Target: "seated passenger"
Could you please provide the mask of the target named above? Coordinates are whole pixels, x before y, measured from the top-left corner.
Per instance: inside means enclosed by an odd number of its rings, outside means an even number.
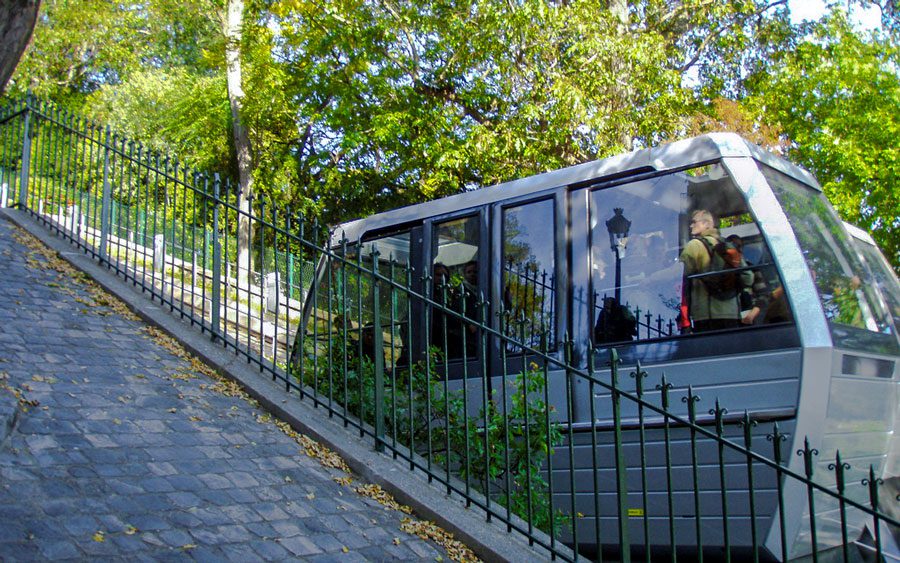
[[[717,330],[740,327],[742,323],[740,300],[740,292],[743,287],[751,287],[753,283],[753,271],[729,272],[729,269],[747,265],[742,258],[729,256],[729,260],[734,259],[737,263],[727,263],[720,249],[726,248],[733,254],[734,248],[722,238],[716,228],[712,214],[703,208],[692,212],[690,227],[692,237],[679,256],[684,265],[689,291],[685,292],[688,300],[688,309],[694,332]],[[694,275],[714,272],[722,272],[719,274],[690,279]]]

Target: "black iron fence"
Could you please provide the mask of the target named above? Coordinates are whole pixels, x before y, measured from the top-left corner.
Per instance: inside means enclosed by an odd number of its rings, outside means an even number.
[[[676,388],[664,377],[652,382],[639,364],[625,369],[613,349],[606,363],[575,366],[572,342],[551,340],[556,331],[542,324],[554,300],[554,280],[531,273],[520,275],[522,311],[489,318],[489,304],[459,285],[437,283],[390,256],[348,250],[348,240],[333,248],[322,226],[257,198],[242,208],[235,185],[199,172],[52,106],[28,98],[0,111],[0,204],[24,209],[116,272],[284,385],[285,392],[312,402],[412,470],[424,472],[428,478],[550,554],[563,559],[787,560],[804,556],[815,562],[823,552],[849,562],[858,552],[878,561],[894,557],[898,535],[897,492],[881,480],[885,464],[853,467],[836,452],[822,460],[815,446],[787,452],[792,420],[765,421],[700,396],[692,387]],[[671,322],[635,311],[639,338],[672,334]],[[239,224],[250,224],[250,248],[239,248]],[[789,460],[802,457],[803,472],[790,470]]]

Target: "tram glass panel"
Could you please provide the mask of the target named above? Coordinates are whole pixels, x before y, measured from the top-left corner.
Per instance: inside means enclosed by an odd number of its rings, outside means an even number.
[[[880,252],[878,248],[867,242],[857,238],[852,238],[853,242],[871,271],[877,286],[893,319],[895,330],[900,326],[900,283]]]
[[[504,313],[504,332],[510,339],[507,346],[511,352],[519,348],[512,343],[521,343],[535,350],[545,345],[548,351],[555,350],[555,308],[556,294],[555,263],[554,202],[549,199],[517,206],[505,208],[503,212],[503,235],[502,282]]]
[[[311,296],[312,308],[306,330],[307,342],[313,342],[317,365],[326,366],[328,354],[334,355],[346,345],[348,361],[352,361],[360,355],[370,361],[375,359],[375,336],[374,291],[372,272],[375,265],[381,275],[395,280],[397,285],[404,286],[408,283],[407,263],[409,258],[410,233],[402,232],[348,245],[345,257],[347,261],[326,258]],[[408,296],[404,290],[394,288],[389,282],[380,282],[379,287],[379,319],[383,345],[382,352],[386,369],[391,369],[409,355],[406,346],[408,331]],[[373,251],[377,249],[377,263],[373,263]],[[343,251],[339,248],[333,252],[340,257]]]
[[[824,312],[829,324],[834,344],[839,347],[885,353],[897,353],[898,347],[890,315],[876,288],[876,283],[871,272],[860,260],[847,233],[829,204],[824,194],[768,166],[760,165],[761,170],[782,206],[794,231],[816,285]]]
[[[478,301],[480,284],[478,264],[479,256],[479,218],[475,215],[434,224],[432,233],[432,276],[431,297],[434,301],[475,321],[479,321]],[[481,337],[474,324],[465,322],[455,315],[448,314],[436,307],[431,307],[430,345],[440,351],[440,356],[448,360],[475,359],[477,355],[477,346]]]
[[[743,197],[731,179],[717,163],[712,165],[593,191],[590,200],[591,252],[591,278],[593,302],[593,342],[597,346],[664,339],[723,329],[740,329],[767,324],[791,322],[791,315],[783,299],[782,283],[771,259],[771,254]],[[714,244],[727,239],[742,256],[741,266],[716,268],[719,262],[713,260]],[[711,219],[713,228],[695,229],[692,218]]]

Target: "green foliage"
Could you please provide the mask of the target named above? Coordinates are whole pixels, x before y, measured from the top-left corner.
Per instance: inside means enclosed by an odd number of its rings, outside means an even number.
[[[876,34],[865,35],[853,30],[844,13],[836,11],[813,28],[812,34],[793,51],[782,55],[778,69],[766,81],[756,85],[755,103],[771,122],[777,123],[788,140],[788,158],[813,172],[832,203],[844,219],[870,231],[896,269],[900,270],[900,199],[896,187],[900,181],[900,111],[900,77],[897,73],[900,54],[896,43]]]
[[[11,94],[22,94],[28,89],[39,95],[61,103],[72,109],[83,107],[89,94],[104,86],[123,84],[134,71],[180,65],[209,68],[204,55],[213,43],[217,0],[202,0],[186,3],[169,0],[152,0],[142,3],[121,3],[108,0],[43,0],[32,43],[10,83]]]
[[[411,446],[417,454],[427,457],[438,468],[448,469],[455,475],[483,493],[487,491],[496,502],[523,518],[529,518],[536,527],[548,532],[552,529],[557,534],[572,522],[570,516],[551,506],[549,486],[541,472],[553,450],[563,440],[560,425],[551,421],[555,409],[544,401],[546,374],[533,362],[525,372],[509,378],[505,392],[496,389],[487,405],[480,405],[477,414],[470,414],[463,391],[450,389],[442,368],[442,352],[431,347],[428,359],[407,369],[398,369],[396,374],[385,373],[384,407],[387,440]],[[330,334],[319,333],[319,343],[313,343],[311,334],[306,343],[302,383],[316,390],[320,401],[328,401],[337,410],[343,409],[372,426],[375,421],[375,371],[372,359],[358,353],[358,331],[348,327],[345,334],[342,317],[335,317]],[[470,405],[475,397],[469,396]]]
[[[735,130],[765,145],[789,148],[789,157],[814,171],[844,217],[871,231],[898,267],[897,199],[892,190],[897,174],[897,12],[884,2],[857,0],[855,4],[881,6],[884,26],[880,35],[863,36],[853,31],[840,10],[819,24],[791,27],[786,4],[778,0],[667,0],[549,2],[538,0],[347,2],[318,3],[307,0],[260,0],[245,4],[241,52],[245,97],[242,115],[253,150],[255,191],[328,224],[580,162],[705,131]],[[88,1],[45,0],[33,43],[10,85],[13,95],[29,88],[71,108],[89,108],[90,115],[193,167],[216,170],[233,177],[236,170],[224,76],[223,0],[151,0],[142,4]]]
[[[132,139],[139,139],[145,148],[166,154],[183,155],[185,164],[201,170],[229,170],[231,166],[231,136],[228,127],[230,111],[226,94],[224,80],[221,76],[196,74],[182,66],[169,69],[147,69],[134,73],[126,83],[118,85],[104,85],[91,95],[86,109],[90,117],[99,122],[113,124],[118,132]]]

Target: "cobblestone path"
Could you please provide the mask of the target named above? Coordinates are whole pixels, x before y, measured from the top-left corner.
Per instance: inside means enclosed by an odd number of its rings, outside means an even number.
[[[400,530],[404,514],[357,493],[346,472],[324,466],[249,401],[236,396],[232,387],[197,373],[197,366],[160,344],[143,323],[114,310],[83,283],[54,269],[54,261],[25,246],[21,231],[0,218],[0,560],[45,559],[120,559],[275,560],[290,559],[347,561],[401,559],[439,561],[448,556],[441,547]]]

